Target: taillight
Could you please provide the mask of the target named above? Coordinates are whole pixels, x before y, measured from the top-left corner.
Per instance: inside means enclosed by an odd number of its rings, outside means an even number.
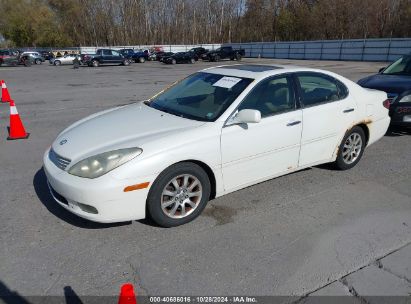
[[[391,100],[387,99],[383,102],[383,106],[388,109],[390,108],[390,101]]]

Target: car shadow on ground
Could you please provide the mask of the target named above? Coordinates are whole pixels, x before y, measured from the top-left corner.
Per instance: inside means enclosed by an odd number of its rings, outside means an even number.
[[[391,126],[387,131],[385,135],[385,136],[392,137],[397,137],[407,135],[411,135],[411,128],[405,128],[395,127]]]
[[[57,203],[53,198],[50,193],[48,188],[46,176],[43,167],[35,173],[33,180],[33,185],[37,196],[43,205],[54,215],[60,219],[72,225],[80,228],[91,229],[98,229],[109,228],[127,225],[131,225],[131,221],[127,222],[114,223],[106,224],[93,222],[79,217],[73,214],[66,210]]]
[[[80,297],[72,288],[71,286],[65,286],[63,290],[64,292],[64,296],[30,296],[26,297],[21,295],[18,291],[12,290],[4,283],[0,280],[0,303],[11,304],[20,304],[49,303],[82,304],[84,303]],[[100,299],[97,297],[93,297],[97,301],[89,302],[86,303],[100,303]],[[89,299],[92,297],[88,297]]]

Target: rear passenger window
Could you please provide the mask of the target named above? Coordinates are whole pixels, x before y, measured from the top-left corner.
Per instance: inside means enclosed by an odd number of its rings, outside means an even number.
[[[315,74],[303,74],[297,75],[300,85],[301,89],[302,101],[305,107],[313,106],[318,104],[331,102],[343,99],[347,96],[348,92],[346,88],[343,84],[336,80],[330,77],[325,75]]]

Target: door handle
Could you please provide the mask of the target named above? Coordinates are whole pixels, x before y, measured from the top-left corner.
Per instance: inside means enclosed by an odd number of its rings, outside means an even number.
[[[292,126],[297,125],[301,123],[301,121],[292,121],[294,122],[290,122],[286,125],[288,126]]]
[[[347,113],[355,111],[354,110],[354,108],[348,108],[350,109],[346,109],[342,112],[344,113]]]

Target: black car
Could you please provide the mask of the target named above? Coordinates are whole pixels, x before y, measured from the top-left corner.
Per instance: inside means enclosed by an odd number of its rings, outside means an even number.
[[[195,57],[194,58],[195,54],[192,52],[178,52],[168,57],[164,57],[162,61],[162,62],[167,64],[186,63],[190,63],[192,64],[196,62]]]
[[[54,54],[50,51],[40,51],[40,53],[45,60],[52,60],[50,59],[54,58]]]
[[[230,46],[225,46],[218,48],[215,50],[210,51],[206,53],[201,56],[201,59],[215,62],[219,61],[223,59],[227,59],[240,61],[245,55],[245,50],[243,49],[234,49]]]
[[[381,90],[386,92],[391,103],[390,108],[391,124],[395,126],[402,126],[411,127],[411,54],[405,55],[387,67],[380,69],[379,73],[362,79],[358,81],[358,84],[366,88]]]
[[[157,52],[156,55],[156,60],[162,62],[164,58],[170,57],[171,56],[175,54],[172,52]]]
[[[194,53],[194,57],[196,61],[200,58],[201,58],[202,55],[207,53],[208,52],[210,51],[202,47],[196,47],[191,49],[190,48],[189,52],[193,52]]]

